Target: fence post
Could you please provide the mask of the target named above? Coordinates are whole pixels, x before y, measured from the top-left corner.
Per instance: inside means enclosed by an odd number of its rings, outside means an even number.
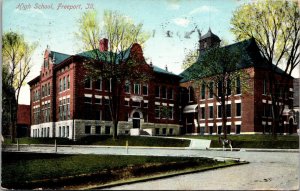
[[[56,138],[55,141],[55,153],[57,153],[57,147]]]
[[[126,140],[126,154],[128,154],[128,140]]]
[[[20,151],[19,144],[19,139],[17,137],[17,151]]]

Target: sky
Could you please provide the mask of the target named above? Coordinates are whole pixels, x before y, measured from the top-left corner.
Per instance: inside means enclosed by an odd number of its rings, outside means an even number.
[[[98,14],[99,20],[101,23],[104,10],[115,10],[133,19],[134,23],[143,23],[144,30],[150,33],[151,37],[145,44],[143,49],[144,55],[148,62],[152,61],[154,65],[163,68],[167,65],[169,71],[178,74],[182,72],[182,62],[187,51],[195,49],[199,46],[198,41],[199,37],[195,27],[200,30],[203,36],[207,32],[210,26],[213,33],[230,43],[234,43],[234,37],[230,30],[230,20],[233,12],[237,7],[246,2],[241,0],[45,0],[41,1],[37,0],[5,0],[3,3],[3,32],[11,31],[15,31],[23,34],[26,41],[32,43],[37,41],[38,45],[32,56],[32,67],[31,72],[27,79],[27,82],[39,75],[45,49],[49,45],[51,50],[68,54],[75,54],[80,52],[80,41],[76,39],[74,34],[78,29],[78,21],[81,15],[86,11],[92,9],[96,10]],[[29,85],[22,87],[19,102],[21,104],[30,104],[29,91]],[[186,34],[190,34],[189,38],[185,38]],[[167,33],[170,34],[168,38]]]

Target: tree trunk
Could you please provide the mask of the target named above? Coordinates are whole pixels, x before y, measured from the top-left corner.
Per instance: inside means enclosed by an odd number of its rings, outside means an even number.
[[[222,116],[222,122],[224,137],[224,139],[227,139],[227,128],[226,124],[227,120],[226,115],[226,110],[225,99],[222,98],[221,104]]]

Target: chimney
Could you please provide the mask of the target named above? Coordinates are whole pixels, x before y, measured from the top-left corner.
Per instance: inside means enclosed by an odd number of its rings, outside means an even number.
[[[168,68],[166,64],[165,66],[165,70],[168,71]]]
[[[104,38],[100,40],[99,44],[99,48],[100,52],[108,51],[108,39]]]

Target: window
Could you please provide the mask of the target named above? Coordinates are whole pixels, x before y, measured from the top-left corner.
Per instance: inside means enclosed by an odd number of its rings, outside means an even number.
[[[85,88],[87,88],[91,89],[92,87],[92,82],[90,78],[87,78],[85,81]]]
[[[201,89],[201,99],[205,99],[205,84],[202,84]]]
[[[50,95],[50,83],[48,83],[48,95]]]
[[[130,102],[129,104],[129,100],[125,100],[124,103],[125,106],[129,106]]]
[[[173,117],[174,109],[171,105],[168,109],[169,114],[168,115],[169,119],[171,119],[172,120],[174,116]]]
[[[228,96],[231,95],[231,81],[229,80],[227,80],[227,87],[226,92]]]
[[[209,126],[209,134],[211,134],[212,136],[213,132],[213,126]]]
[[[63,90],[66,90],[67,88],[67,78],[65,76],[63,79],[64,83],[63,81],[64,84],[63,85]]]
[[[159,130],[159,128],[155,128],[155,135],[159,135],[160,128]]]
[[[102,99],[101,98],[97,98],[96,96],[95,100],[95,104],[101,104],[102,103]]]
[[[240,134],[241,126],[242,125],[236,125],[236,134]]]
[[[62,131],[62,137],[65,137],[65,126],[63,126]]]
[[[167,98],[167,88],[164,86],[162,86],[162,98],[165,99]]]
[[[101,134],[101,126],[96,126],[95,134],[96,133],[97,134]]]
[[[209,106],[209,118],[213,118],[213,106]]]
[[[236,116],[241,116],[241,103],[236,103]]]
[[[169,130],[169,134],[172,135],[173,135],[173,131],[174,133],[173,128],[170,128]]]
[[[106,79],[105,81],[104,79],[105,85],[104,89],[105,87],[105,91],[111,91],[111,79]]]
[[[70,89],[70,76],[68,74],[67,79],[67,89]]]
[[[189,87],[189,102],[192,102],[194,100],[194,96],[193,93],[194,95],[193,88],[192,87]]]
[[[160,98],[160,87],[159,86],[155,86],[155,96],[156,98]]]
[[[165,128],[162,129],[162,134],[165,135],[166,135],[167,129]]]
[[[168,91],[168,99],[173,100],[174,99],[173,96],[173,88],[169,88]]]
[[[58,136],[59,137],[61,137],[61,127],[59,127]]]
[[[216,133],[221,134],[222,132],[222,126],[218,126],[217,129],[218,127],[218,132]]]
[[[148,102],[144,102],[143,105],[144,108],[148,108]]]
[[[264,78],[263,83],[263,93],[265,96],[267,92],[266,85],[266,80]]]
[[[128,94],[130,93],[130,88],[131,90],[130,85],[131,85],[129,81],[127,80],[126,79],[125,86],[125,93],[129,93]]]
[[[96,120],[101,120],[101,111],[99,110],[97,111],[95,111],[95,116],[96,114],[95,119]]]
[[[226,117],[231,117],[231,104],[227,104],[226,107]]]
[[[66,137],[69,137],[69,126],[66,126]]]
[[[227,134],[230,134],[231,130],[231,126],[229,125],[226,126]]]
[[[205,119],[205,107],[201,107],[201,119]]]
[[[112,127],[108,126],[105,126],[105,134],[110,134],[110,128]]]
[[[143,90],[143,95],[148,95],[148,84],[143,84],[143,89],[142,92]]]
[[[222,93],[223,94],[222,90],[222,86],[223,86],[222,82],[218,82],[218,97],[221,97]]]
[[[84,103],[90,103],[91,105],[92,101],[92,98],[90,97],[84,97]]]
[[[214,84],[215,83],[211,82],[209,84],[209,98],[213,98],[213,94]]]
[[[160,118],[160,106],[156,105],[155,108],[155,118]]]
[[[134,87],[134,94],[138,94],[138,96],[141,92],[140,91],[140,84],[136,84],[135,82]]]
[[[240,79],[241,78],[237,77],[236,82],[236,94],[241,94],[241,88]]]
[[[85,134],[91,134],[91,126],[85,126]]]
[[[62,90],[63,88],[63,84],[62,79],[60,79],[59,84],[59,92],[64,91]]]
[[[100,90],[102,90],[102,78],[98,78],[95,83],[95,89]]]
[[[70,119],[70,98],[67,98],[67,119]]]
[[[141,107],[141,102],[139,102],[133,101],[132,103],[132,107]]]
[[[222,109],[221,105],[218,105],[218,118],[222,118]]]

